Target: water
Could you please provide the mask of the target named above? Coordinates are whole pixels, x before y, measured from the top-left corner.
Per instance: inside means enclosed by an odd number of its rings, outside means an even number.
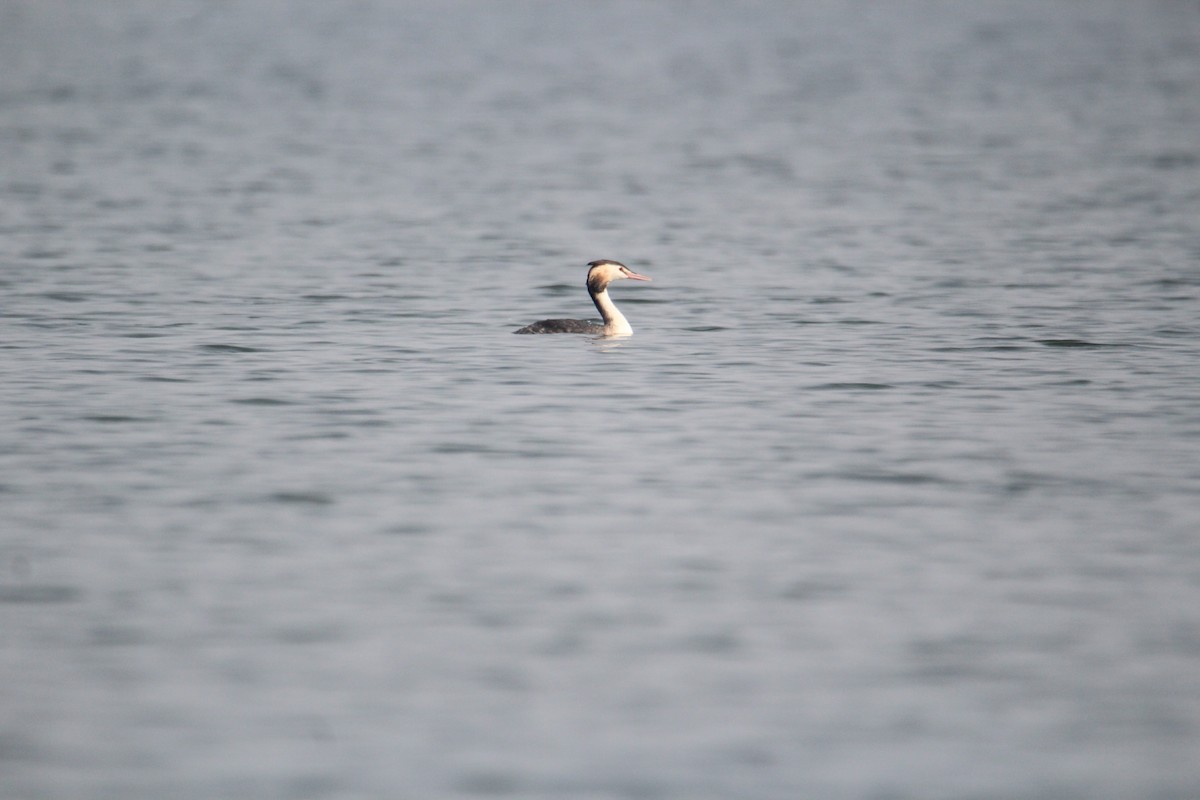
[[[1180,798],[1200,796],[1200,175],[1200,8],[1194,3],[690,3],[76,2],[6,3],[0,19],[0,796],[22,798]],[[655,281],[612,289],[637,333],[625,341],[511,336],[510,330],[540,318],[593,315],[582,285],[587,260],[618,258]]]

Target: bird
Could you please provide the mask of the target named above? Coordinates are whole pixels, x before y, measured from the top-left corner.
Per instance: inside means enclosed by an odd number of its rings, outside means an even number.
[[[575,333],[611,337],[632,335],[632,327],[610,298],[607,290],[610,283],[619,280],[651,281],[650,277],[637,273],[618,261],[603,259],[589,262],[586,284],[590,297],[603,318],[603,324],[592,321],[572,319],[545,319],[513,331],[517,334]]]

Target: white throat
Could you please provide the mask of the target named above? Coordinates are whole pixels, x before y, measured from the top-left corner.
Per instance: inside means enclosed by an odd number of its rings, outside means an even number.
[[[617,335],[632,335],[632,327],[610,298],[606,287],[598,292],[590,292],[594,303],[604,321],[604,335],[608,336]]]

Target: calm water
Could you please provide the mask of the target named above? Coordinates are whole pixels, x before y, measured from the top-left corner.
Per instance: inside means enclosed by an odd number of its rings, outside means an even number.
[[[588,798],[594,800],[1040,798],[1192,800],[1200,795],[1200,11],[1196,2],[756,3],[16,2],[0,5],[0,790],[4,798]],[[612,289],[637,334],[620,342],[509,333],[540,317],[589,316],[584,263],[619,258],[655,280]]]

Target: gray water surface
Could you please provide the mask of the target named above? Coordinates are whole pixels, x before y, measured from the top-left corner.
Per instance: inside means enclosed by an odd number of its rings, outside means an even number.
[[[0,796],[7,798],[888,798],[1194,798],[1200,795],[1200,13],[1196,2],[795,3],[46,2],[0,6]],[[623,341],[510,333],[542,317],[590,317],[584,263],[617,258],[655,280],[611,289],[637,332]]]

